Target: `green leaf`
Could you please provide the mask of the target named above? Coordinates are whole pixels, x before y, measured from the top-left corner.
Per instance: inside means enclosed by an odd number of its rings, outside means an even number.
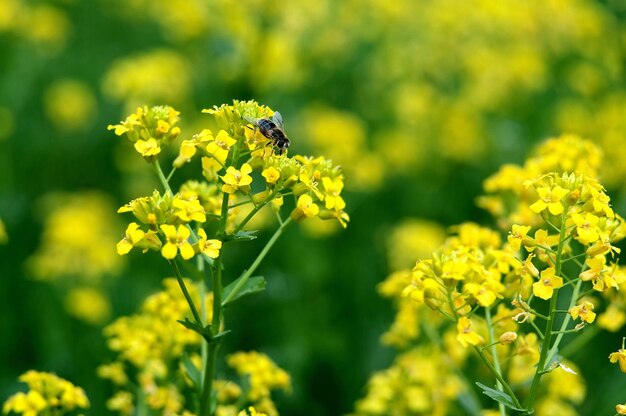
[[[185,369],[186,373],[196,387],[200,387],[202,380],[201,381],[202,376],[201,373],[191,360],[189,354],[185,353],[182,357],[182,362]]]
[[[256,233],[257,235],[257,230],[251,230],[247,231],[240,231],[231,237],[235,241],[249,241],[253,240],[257,238]]]
[[[494,400],[500,403],[513,410],[526,413],[527,410],[516,407],[510,395],[486,386],[476,381],[477,386],[482,389],[483,393]]]
[[[206,327],[201,325],[200,323],[191,321],[186,317],[184,321],[180,320],[176,321],[178,322],[187,328],[199,334],[205,338],[208,339],[212,338],[211,327],[212,326],[208,325]]]
[[[228,284],[223,291],[223,298],[225,301],[221,303],[223,307],[232,302],[240,298],[245,296],[250,295],[261,292],[266,289],[266,280],[261,276],[253,276],[248,279],[239,289],[233,297],[229,299],[229,296],[241,280],[243,276]]]

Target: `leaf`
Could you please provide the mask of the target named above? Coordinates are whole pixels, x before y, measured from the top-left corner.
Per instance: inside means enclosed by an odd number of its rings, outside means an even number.
[[[494,400],[500,403],[513,410],[526,414],[526,410],[516,407],[510,395],[486,386],[476,381],[477,386],[482,389],[483,393]]]
[[[234,295],[231,299],[229,296],[237,286],[243,277],[243,275],[225,287],[223,293],[223,297],[224,301],[222,303],[223,307],[232,302],[244,296],[250,295],[261,292],[266,289],[266,280],[261,276],[253,276],[248,279],[245,282]]]
[[[182,357],[182,362],[185,369],[186,373],[193,383],[197,387],[201,386],[201,373],[191,360],[189,354],[185,353]]]
[[[176,321],[178,322],[187,328],[201,335],[206,339],[212,338],[211,327],[210,325],[204,326],[197,322],[192,322],[186,317],[184,321],[180,320]]]
[[[256,233],[257,235],[257,230],[251,230],[247,231],[240,231],[231,237],[235,241],[249,241],[253,240],[257,238]]]

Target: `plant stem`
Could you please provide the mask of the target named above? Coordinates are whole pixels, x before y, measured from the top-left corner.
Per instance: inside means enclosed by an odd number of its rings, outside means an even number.
[[[477,353],[483,362],[492,373],[500,384],[504,390],[511,398],[513,402],[516,407],[521,409],[522,406],[512,389],[504,379],[501,374],[487,358],[482,351],[478,346],[474,345],[474,349]],[[452,298],[452,294],[450,290],[447,290],[447,295],[449,306],[453,313],[455,323],[459,321],[459,316],[457,312],[454,307],[454,302]]]
[[[488,368],[494,375],[499,383],[501,383],[504,390],[511,398],[516,407],[521,409],[522,407],[521,403],[520,403],[515,394],[510,387],[503,378],[501,374],[497,371],[493,364],[491,363],[480,349],[479,347],[475,346],[474,347],[475,350],[484,363]]]
[[[212,395],[212,387],[216,364],[217,355],[217,351],[221,343],[221,339],[213,339],[208,344],[208,352],[204,367],[204,377],[201,394],[200,407],[200,416],[209,416],[212,411],[210,404]],[[212,280],[213,302],[213,313],[211,327],[211,333],[213,337],[217,336],[220,332],[222,321],[222,279],[223,257],[224,248],[223,247],[213,265]],[[217,235],[220,237],[224,235],[227,221],[229,206],[229,193],[223,193],[220,222]]]
[[[238,233],[250,220],[258,211],[264,207],[267,203],[273,199],[276,193],[270,193],[265,199],[255,206],[241,222],[241,223],[237,225],[232,234],[234,235]]]
[[[493,365],[496,372],[501,375],[502,373],[496,347],[497,342],[494,341],[494,331],[490,307],[485,307],[485,315],[487,323],[489,339],[491,354],[493,358]],[[506,416],[506,411],[505,407],[503,403],[499,403],[499,411],[501,416]],[[497,380],[496,386],[499,391],[503,392],[503,386],[501,382]]]
[[[553,294],[550,301],[549,312],[549,319],[547,320],[541,347],[540,356],[535,374],[533,378],[528,398],[526,404],[526,411],[531,412],[538,390],[539,384],[541,377],[545,372],[545,365],[551,355],[549,352],[551,349],[552,336],[553,334],[552,330],[554,323],[558,301],[558,295],[559,291],[557,288]],[[559,240],[555,264],[555,275],[560,277],[562,265],[562,254],[565,241],[565,233],[566,229],[565,222],[568,210],[564,210],[561,216]],[[559,346],[555,342],[553,349]]]
[[[173,193],[170,186],[169,185],[168,178],[166,178],[161,168],[159,161],[156,158],[153,163],[153,166],[157,174],[162,185],[166,191],[169,195],[173,195]]]
[[[179,285],[185,297],[193,315],[197,323],[202,324],[202,320],[188,291],[177,264],[175,260],[173,259],[169,261],[173,269],[177,279]]]
[[[251,276],[277,240],[280,236],[287,225],[291,223],[292,220],[290,216],[287,220],[285,220],[275,232],[249,268],[244,273],[228,296],[222,301],[222,305],[225,305],[233,299]]]

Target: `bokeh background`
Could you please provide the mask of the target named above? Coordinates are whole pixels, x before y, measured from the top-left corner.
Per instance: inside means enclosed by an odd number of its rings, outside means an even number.
[[[482,191],[482,181],[505,163],[521,163],[537,142],[568,131],[590,139],[604,150],[602,181],[608,187],[618,213],[625,215],[624,180],[626,176],[626,2],[619,0],[341,0],[264,1],[260,0],[0,0],[0,215],[9,238],[0,249],[0,400],[17,390],[16,376],[31,368],[52,371],[85,388],[92,403],[90,414],[108,414],[103,403],[111,394],[110,383],[97,378],[95,367],[112,359],[101,330],[116,317],[133,313],[147,295],[161,288],[161,280],[170,274],[166,263],[155,256],[117,256],[114,250],[126,224],[115,210],[124,203],[157,187],[156,177],[129,145],[106,130],[138,105],[170,104],[182,112],[183,138],[202,128],[207,118],[199,110],[239,99],[254,99],[282,113],[294,153],[325,155],[344,167],[350,225],[346,231],[322,222],[290,228],[259,270],[268,279],[268,291],[229,310],[231,329],[222,351],[257,349],[268,354],[293,377],[293,393],[278,398],[280,412],[289,415],[340,415],[351,411],[371,373],[390,364],[394,353],[378,340],[392,320],[392,306],[377,295],[376,286],[391,271],[412,266],[417,257],[441,240],[447,226],[469,220],[489,225],[493,220],[474,203]],[[579,353],[577,361],[591,383],[582,414],[610,413],[614,403],[615,373],[601,379],[598,369],[617,344]],[[270,234],[265,235],[226,260],[233,279]]]

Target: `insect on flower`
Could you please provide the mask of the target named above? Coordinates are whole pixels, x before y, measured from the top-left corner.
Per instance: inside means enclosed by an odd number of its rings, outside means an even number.
[[[284,133],[284,126],[282,117],[279,112],[275,112],[271,119],[265,118],[255,119],[250,117],[244,116],[245,120],[252,124],[257,128],[261,134],[270,140],[272,145],[279,150],[280,155],[290,146],[290,141]]]

